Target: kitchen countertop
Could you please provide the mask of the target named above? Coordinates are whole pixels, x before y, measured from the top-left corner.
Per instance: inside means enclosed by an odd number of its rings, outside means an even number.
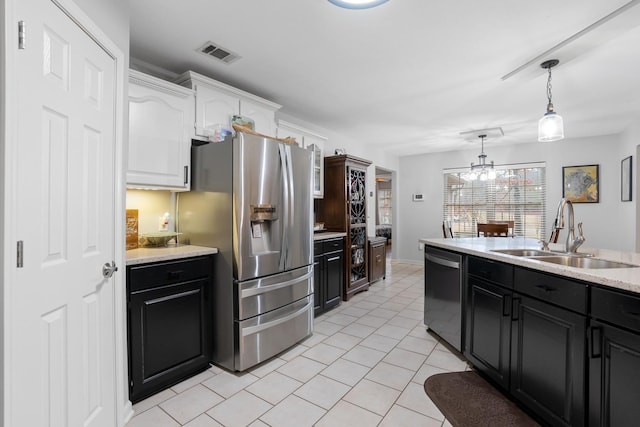
[[[418,241],[432,246],[486,258],[563,276],[603,285],[614,288],[640,293],[640,268],[588,269],[565,266],[529,258],[492,252],[495,249],[540,249],[540,245],[536,239],[526,238],[513,238],[495,237],[493,238],[455,238],[451,239],[437,238],[423,238]],[[632,264],[640,266],[640,253],[636,253],[584,247],[580,247],[577,253],[586,253],[591,254],[596,258]],[[552,251],[564,251],[564,242],[549,245]]]
[[[326,232],[322,232],[314,233],[314,241],[324,240],[333,238],[344,237],[346,236],[346,232],[345,232],[324,231]]]
[[[218,249],[214,248],[189,245],[179,245],[171,244],[165,247],[148,247],[126,250],[126,266],[155,262],[193,257],[218,253]]]

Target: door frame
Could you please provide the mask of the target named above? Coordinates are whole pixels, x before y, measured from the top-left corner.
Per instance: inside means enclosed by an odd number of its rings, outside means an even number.
[[[0,315],[0,382],[0,424],[7,425],[12,418],[12,396],[5,391],[11,389],[10,378],[7,374],[14,363],[9,357],[8,344],[11,340],[12,327],[11,284],[16,282],[16,233],[13,226],[20,214],[14,207],[20,191],[16,176],[17,164],[17,111],[12,107],[16,105],[19,95],[15,84],[19,70],[15,69],[18,40],[17,22],[22,18],[15,15],[14,3],[21,0],[6,0],[0,6],[0,33],[4,38],[4,43],[0,43],[0,104],[2,108],[0,119],[0,164],[4,165],[0,178]],[[126,312],[125,253],[125,194],[124,157],[126,141],[125,130],[126,59],[123,53],[117,46],[72,0],[49,0],[59,8],[113,58],[115,65],[115,111],[114,136],[115,140],[114,167],[115,174],[114,191],[114,224],[116,232],[114,236],[114,260],[120,268],[113,276],[114,294],[114,324],[115,339],[114,352],[116,381],[116,418],[118,426],[123,426],[134,414],[128,395]],[[29,29],[27,24],[27,49],[28,47]]]

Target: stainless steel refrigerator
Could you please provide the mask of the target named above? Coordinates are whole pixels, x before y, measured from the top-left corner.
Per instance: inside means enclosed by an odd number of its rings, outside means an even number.
[[[243,371],[281,352],[311,334],[313,327],[313,235],[312,152],[293,145],[240,132],[233,139],[192,147],[192,191],[178,194],[178,229],[191,244],[218,248],[220,253],[215,256],[213,292],[214,317],[213,362],[230,370]]]

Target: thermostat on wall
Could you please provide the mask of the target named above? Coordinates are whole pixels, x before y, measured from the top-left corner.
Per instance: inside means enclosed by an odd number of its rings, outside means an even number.
[[[414,203],[415,202],[420,202],[424,201],[424,195],[420,193],[417,193],[412,195]]]

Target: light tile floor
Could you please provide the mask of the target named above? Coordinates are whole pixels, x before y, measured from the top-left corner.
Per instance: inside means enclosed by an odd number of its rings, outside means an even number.
[[[243,373],[231,373],[216,366],[134,405],[135,415],[126,427],[298,426],[309,426],[407,426],[446,427],[450,425],[424,392],[423,383],[428,376],[441,372],[466,370],[466,362],[427,332],[423,322],[423,266],[387,260],[387,279],[372,284],[368,291],[357,294],[351,300],[316,318],[313,335],[277,357]]]

